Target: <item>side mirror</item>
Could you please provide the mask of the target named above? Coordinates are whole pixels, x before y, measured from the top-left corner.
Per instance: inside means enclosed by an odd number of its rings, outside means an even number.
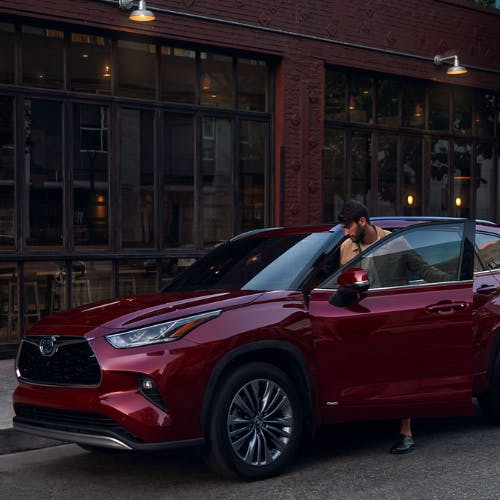
[[[360,294],[368,290],[370,284],[368,273],[366,270],[359,268],[349,268],[342,273],[337,280],[338,288],[336,292],[329,298],[329,302],[333,305],[342,306],[347,306],[351,304],[354,299]]]

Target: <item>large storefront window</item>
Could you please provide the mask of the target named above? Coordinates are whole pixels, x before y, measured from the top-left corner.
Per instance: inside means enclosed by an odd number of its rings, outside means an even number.
[[[153,247],[155,242],[154,207],[155,194],[154,189],[154,173],[153,116],[151,112],[123,108],[121,112],[120,129],[120,174],[121,196],[121,239],[122,247]]]
[[[353,198],[363,201],[374,215],[425,215],[471,217],[498,220],[500,201],[495,188],[500,176],[492,164],[499,159],[494,147],[500,148],[500,94],[477,89],[412,80],[337,68],[327,68],[325,83],[325,115],[323,165],[323,212],[325,220],[335,220],[342,200]],[[340,141],[345,134],[346,140],[345,153]],[[334,177],[345,171],[345,180]],[[370,116],[372,109],[376,114],[375,124]],[[331,167],[333,160],[337,165],[334,172]],[[347,116],[341,112],[346,106],[348,110]],[[335,194],[340,189],[339,200]]]
[[[13,249],[15,245],[15,237],[16,233],[15,226],[16,217],[15,212],[15,155],[14,136],[13,99],[10,97],[0,97],[0,249]]]
[[[61,247],[63,243],[63,178],[62,155],[62,119],[61,104],[49,101],[26,100],[24,105],[25,147],[26,183],[29,190],[29,219],[26,226],[26,234],[27,244],[34,247]]]
[[[75,152],[73,176],[74,182],[74,216],[73,225],[75,246],[108,247],[108,207],[109,199],[108,154],[109,110],[105,106],[83,105],[76,105],[74,109],[75,125],[74,134]]]
[[[0,83],[10,84],[14,82],[15,74],[15,29],[14,25],[6,23],[0,23]]]
[[[233,145],[232,123],[229,119],[205,117],[202,122],[202,182],[203,224],[203,246],[211,247],[230,237],[233,233],[233,157]]]

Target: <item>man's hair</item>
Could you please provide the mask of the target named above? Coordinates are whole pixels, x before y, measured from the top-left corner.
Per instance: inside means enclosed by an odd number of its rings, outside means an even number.
[[[368,223],[370,223],[367,207],[361,203],[355,200],[352,200],[345,202],[341,210],[338,215],[338,222],[344,225],[348,225],[354,222],[358,222],[361,217],[365,217]]]

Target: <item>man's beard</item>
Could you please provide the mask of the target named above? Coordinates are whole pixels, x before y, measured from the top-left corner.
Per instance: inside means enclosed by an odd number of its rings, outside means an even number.
[[[352,241],[355,243],[359,243],[363,241],[365,234],[365,230],[362,226],[358,226],[354,235],[350,236],[351,241]]]

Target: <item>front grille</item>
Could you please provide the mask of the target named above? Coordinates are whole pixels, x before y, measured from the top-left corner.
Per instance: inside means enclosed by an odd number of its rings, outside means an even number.
[[[118,437],[125,440],[138,443],[143,442],[137,436],[121,426],[109,417],[100,414],[88,412],[82,412],[41,407],[23,404],[15,404],[14,409],[16,414],[14,421],[18,423],[22,423],[48,429],[83,434],[88,434]]]
[[[22,380],[27,382],[44,385],[83,386],[94,386],[99,385],[101,378],[101,370],[96,357],[87,340],[82,337],[56,336],[27,336],[22,342],[18,359],[18,369]],[[50,355],[43,355],[40,348],[40,340],[49,338],[53,341],[54,349]]]

